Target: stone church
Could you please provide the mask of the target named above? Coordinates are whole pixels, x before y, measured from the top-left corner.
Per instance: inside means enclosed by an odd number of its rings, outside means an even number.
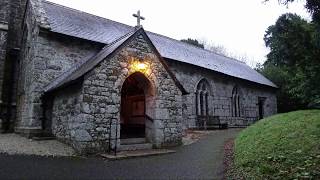
[[[277,86],[244,63],[179,41],[162,35],[146,31],[140,26],[134,27],[42,0],[1,0],[0,5],[0,132],[14,132],[29,137],[51,135],[71,146],[81,153],[103,152],[120,147],[134,139],[140,139],[156,148],[179,145],[185,130],[191,128],[203,128],[211,121],[221,124],[226,124],[230,127],[247,126],[262,118],[277,113],[276,95]],[[138,20],[142,19],[138,13]]]

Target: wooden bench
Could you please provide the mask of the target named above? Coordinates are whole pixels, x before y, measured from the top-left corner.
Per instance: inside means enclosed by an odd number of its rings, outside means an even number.
[[[218,126],[219,129],[227,129],[228,127],[228,123],[222,123],[219,116],[209,116],[209,118],[207,122],[207,127],[213,127]]]
[[[228,127],[228,123],[221,123],[219,116],[197,116],[197,125],[199,128],[210,129],[214,129],[218,127],[218,129],[227,129]]]

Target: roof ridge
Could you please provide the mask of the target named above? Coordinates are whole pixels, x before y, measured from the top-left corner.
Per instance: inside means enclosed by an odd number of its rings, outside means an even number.
[[[129,27],[133,28],[135,27],[127,24],[126,24],[113,20],[103,17],[102,17],[98,15],[92,14],[91,13],[80,10],[73,8],[67,6],[52,2],[47,0],[43,0],[44,3],[50,4],[56,6],[58,6],[62,8],[77,12],[89,15],[89,16],[93,16],[98,18],[100,19],[107,20],[113,22]]]
[[[125,38],[133,34],[141,28],[137,29],[133,29],[135,30],[129,32],[118,38],[109,44],[108,47],[118,42],[124,38]]]

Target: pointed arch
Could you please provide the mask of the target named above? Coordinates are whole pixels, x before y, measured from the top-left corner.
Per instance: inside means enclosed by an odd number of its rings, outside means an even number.
[[[211,93],[210,92],[211,90],[209,82],[204,78],[198,82],[198,83],[196,87],[195,96],[196,114],[196,115],[201,116],[207,116],[209,113],[208,97]]]
[[[242,110],[241,103],[241,98],[240,87],[239,89],[238,85],[235,85],[232,91],[231,104],[232,116],[235,117],[240,117],[241,115],[241,108]]]
[[[147,122],[147,118],[150,114],[154,114],[154,104],[153,106],[154,98],[154,94],[155,96],[154,89],[152,83],[143,73],[139,72],[135,72],[126,78],[122,86],[121,91],[121,97],[120,120],[120,139],[127,138],[145,138],[149,141],[153,140],[152,139],[152,132],[150,126],[152,126],[148,120]]]

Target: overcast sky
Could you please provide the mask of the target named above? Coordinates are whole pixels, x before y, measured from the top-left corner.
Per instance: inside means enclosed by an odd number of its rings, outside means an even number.
[[[141,9],[141,14],[147,19],[141,22],[143,26],[146,30],[168,36],[175,39],[191,38],[204,39],[215,44],[224,46],[230,52],[242,56],[246,56],[250,61],[263,63],[266,59],[266,55],[268,51],[264,44],[263,36],[267,27],[275,23],[276,19],[282,14],[288,12],[293,12],[305,18],[310,18],[303,5],[305,0],[297,0],[297,3],[290,4],[288,8],[278,4],[277,0],[269,0],[271,1],[263,4],[263,0],[171,0],[114,0],[110,1],[104,0],[48,0],[50,1],[120,22],[133,26],[136,25],[136,19],[131,15]],[[252,62],[248,65],[254,64]]]

